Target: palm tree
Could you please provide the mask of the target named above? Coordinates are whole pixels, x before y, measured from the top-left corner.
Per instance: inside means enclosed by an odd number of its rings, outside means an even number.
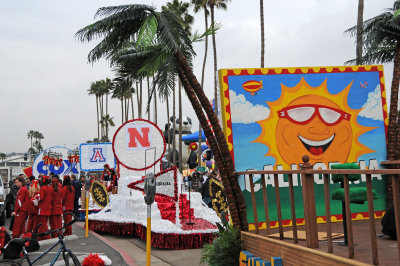
[[[95,81],[97,82],[92,82],[91,85],[90,89],[87,90],[89,95],[95,95],[96,97],[96,101],[97,119],[97,123],[98,139],[100,139],[100,135],[99,114],[99,96],[101,93],[101,86],[100,81]]]
[[[379,15],[363,22],[362,25],[362,45],[364,49],[362,57],[357,60],[351,60],[345,63],[351,64],[357,62],[361,64],[370,63],[383,63],[394,62],[393,77],[391,86],[390,109],[389,115],[388,138],[387,147],[388,155],[388,159],[392,160],[396,159],[396,146],[400,139],[400,137],[396,142],[396,129],[397,125],[400,121],[397,121],[398,113],[398,95],[400,76],[400,20],[394,17],[394,13],[400,8],[400,1],[396,0],[394,3],[393,7],[388,9]],[[353,37],[357,34],[358,24],[344,32]]]
[[[264,9],[263,0],[260,0],[260,15],[261,33],[261,68],[264,68],[264,63],[265,47],[264,30]],[[362,1],[364,0],[360,0],[358,1]]]
[[[36,148],[36,152],[39,153],[43,150],[43,146],[41,145],[40,141],[36,140],[33,144],[34,145],[32,146]]]
[[[7,158],[6,154],[4,153],[0,153],[0,160],[3,161]]]
[[[31,144],[30,147],[32,148],[33,143],[33,139],[35,132],[34,130],[29,130],[27,133],[27,138],[31,140]]]
[[[115,125],[113,121],[113,116],[112,118],[109,114],[105,114],[107,115],[104,115],[100,121],[100,122],[105,129],[105,137],[108,139],[109,126],[110,127],[116,126]]]
[[[205,30],[209,29],[208,28],[208,18],[209,12],[207,8],[207,1],[209,0],[192,0],[192,4],[194,5],[194,12],[196,13],[203,9],[204,11],[205,26]],[[203,63],[202,67],[201,82],[201,87],[204,88],[204,83],[205,69],[208,50],[208,35],[206,35],[205,38],[205,49]],[[201,160],[201,144],[202,140],[201,135],[202,137],[201,130],[202,132],[201,124],[199,124],[199,133],[198,144],[197,159],[200,164]]]
[[[212,36],[213,47],[214,63],[214,105],[215,113],[218,114],[218,95],[217,89],[218,91],[217,84],[217,52],[216,48],[215,31],[213,31]],[[231,0],[208,0],[208,4],[210,8],[211,18],[211,23],[212,27],[215,27],[215,19],[214,10],[215,8],[219,9],[223,9],[226,10],[227,8],[227,3]]]
[[[96,12],[96,17],[105,17],[78,31],[76,35],[81,42],[90,41],[98,37],[104,37],[88,55],[89,61],[93,62],[104,57],[111,60],[111,64],[120,67],[123,72],[129,67],[135,76],[146,76],[154,74],[161,69],[163,65],[169,63],[173,64],[177,71],[186,93],[203,128],[215,157],[222,179],[232,219],[234,226],[248,231],[248,226],[244,198],[234,171],[233,161],[224,135],[209,101],[193,73],[190,61],[194,53],[191,41],[176,16],[168,12],[158,12],[152,7],[145,5],[134,5],[127,5],[101,8]],[[138,33],[138,39],[133,43],[131,37]],[[213,131],[208,127],[207,120],[211,123]],[[124,55],[117,55],[122,51],[126,51]]]
[[[32,155],[34,155],[36,152],[34,148],[32,147],[31,146],[28,150],[28,153],[31,154],[31,158],[33,158]]]
[[[169,12],[175,15],[178,19],[182,27],[185,31],[188,36],[191,36],[191,27],[194,22],[194,17],[189,14],[189,10],[190,4],[185,2],[182,2],[178,0],[174,0],[172,2],[168,2],[165,6],[161,7],[163,12]],[[182,160],[182,123],[183,119],[182,118],[182,103],[181,88],[181,84],[179,81],[178,90],[178,106],[179,122],[180,120],[179,127],[179,149],[178,147],[179,153],[178,162],[179,166],[179,170],[181,173],[183,169]],[[175,111],[175,106],[174,109]]]

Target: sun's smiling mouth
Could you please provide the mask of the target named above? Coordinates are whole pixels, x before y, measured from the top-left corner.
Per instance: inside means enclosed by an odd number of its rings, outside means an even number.
[[[300,140],[308,151],[312,154],[315,155],[319,155],[323,153],[329,147],[333,140],[335,136],[335,134],[332,135],[332,136],[324,140],[318,141],[316,141],[310,140],[299,135],[298,136]]]

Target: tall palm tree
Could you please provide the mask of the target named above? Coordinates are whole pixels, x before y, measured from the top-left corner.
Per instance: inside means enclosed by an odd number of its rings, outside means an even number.
[[[128,107],[127,103],[132,96],[132,93],[134,93],[134,90],[132,86],[132,81],[131,79],[121,78],[116,78],[114,81],[113,92],[111,97],[119,99],[121,102],[121,121],[122,125],[126,120],[127,122],[127,115]]]
[[[7,158],[6,154],[4,153],[0,153],[0,160],[3,161]]]
[[[175,15],[178,19],[182,27],[185,31],[188,36],[192,35],[191,31],[191,27],[194,22],[194,17],[189,14],[189,10],[190,4],[186,2],[183,2],[178,0],[173,0],[172,2],[168,2],[165,6],[161,7],[163,12],[169,12]],[[178,158],[179,170],[181,173],[183,169],[182,154],[182,108],[181,84],[179,81],[178,88],[178,106],[179,122],[180,120],[179,127],[179,138],[178,145],[179,145],[178,152],[179,156]],[[174,109],[175,111],[175,106]]]
[[[35,132],[34,130],[29,130],[27,133],[27,138],[31,140],[31,144],[30,146],[32,149],[33,143],[33,139]]]
[[[213,31],[212,36],[213,49],[214,61],[214,105],[215,113],[218,114],[218,98],[217,77],[217,53],[215,35],[215,31]],[[208,4],[210,8],[211,18],[211,23],[212,27],[215,27],[216,23],[215,22],[215,17],[214,12],[215,14],[215,8],[219,9],[223,9],[226,10],[227,8],[227,3],[231,0],[208,0]]]
[[[248,231],[248,225],[244,198],[234,171],[233,161],[221,127],[209,101],[193,73],[190,61],[194,53],[191,41],[176,16],[168,12],[158,12],[152,7],[145,5],[134,5],[128,5],[100,8],[95,15],[99,20],[79,30],[76,35],[81,42],[90,41],[98,37],[104,37],[88,55],[89,61],[93,62],[104,57],[111,60],[111,65],[119,65],[123,70],[128,66],[134,75],[145,76],[156,73],[165,63],[171,63],[175,66],[186,93],[200,122],[203,127],[221,174],[222,180],[226,194],[231,215],[234,226]],[[124,56],[116,56],[122,50],[128,50],[127,46],[132,41],[130,37],[138,33],[138,38]],[[207,125],[207,119],[211,123],[213,130]]]
[[[206,31],[208,28],[208,18],[209,12],[207,8],[207,4],[208,0],[192,0],[192,4],[194,5],[194,12],[196,13],[200,11],[201,9],[204,11],[205,29]],[[201,76],[201,86],[204,90],[204,84],[205,70],[206,62],[208,51],[208,35],[206,35],[205,38],[205,48]],[[202,136],[201,132],[202,130],[200,122],[198,130],[199,134],[198,143],[197,160],[199,164],[201,161],[201,148]]]
[[[263,0],[260,0],[260,16],[261,34],[261,68],[264,68],[264,63],[265,47],[264,30],[264,5]],[[358,1],[362,1],[364,0],[360,0]]]
[[[101,94],[101,85],[100,81],[95,81],[97,82],[92,82],[90,88],[87,90],[89,95],[95,95],[96,97],[96,101],[97,119],[97,125],[98,139],[100,139],[100,126],[99,122],[100,118],[99,109],[99,97]]]

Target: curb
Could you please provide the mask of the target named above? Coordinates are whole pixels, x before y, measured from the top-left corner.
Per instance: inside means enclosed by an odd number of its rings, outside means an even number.
[[[129,265],[134,266],[138,266],[132,257],[126,252],[122,250],[110,241],[106,239],[100,235],[93,231],[89,230],[88,230],[91,234],[102,241],[115,250],[120,254],[125,262]],[[85,228],[84,224],[75,224],[78,226],[84,229],[86,229]]]

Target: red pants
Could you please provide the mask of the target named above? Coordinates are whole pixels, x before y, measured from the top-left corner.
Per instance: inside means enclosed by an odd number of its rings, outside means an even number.
[[[33,232],[33,231],[38,223],[37,224],[38,219],[38,215],[36,214],[28,214],[28,220],[26,232],[34,233]]]
[[[15,221],[13,226],[12,235],[13,238],[17,238],[24,234],[26,230],[26,221],[28,213],[25,211],[19,211],[15,216]]]
[[[62,219],[61,214],[57,214],[59,215],[51,215],[49,220],[50,228],[51,230],[55,230],[62,227]],[[57,233],[52,233],[52,235],[51,235],[53,238],[58,237]]]
[[[64,224],[66,224],[70,222],[71,222],[72,218],[72,215],[71,214],[67,214],[66,216],[65,212],[63,216],[64,220]],[[67,227],[66,228],[64,234],[65,235],[72,235],[72,225]],[[73,211],[71,210],[69,211],[65,211],[66,213],[71,212]]]
[[[49,216],[42,215],[38,215],[38,219],[37,223],[41,223],[41,225],[38,230],[38,233],[40,233],[44,232],[48,230],[48,224]],[[48,235],[42,237],[38,237],[38,240],[40,240],[52,238]]]

